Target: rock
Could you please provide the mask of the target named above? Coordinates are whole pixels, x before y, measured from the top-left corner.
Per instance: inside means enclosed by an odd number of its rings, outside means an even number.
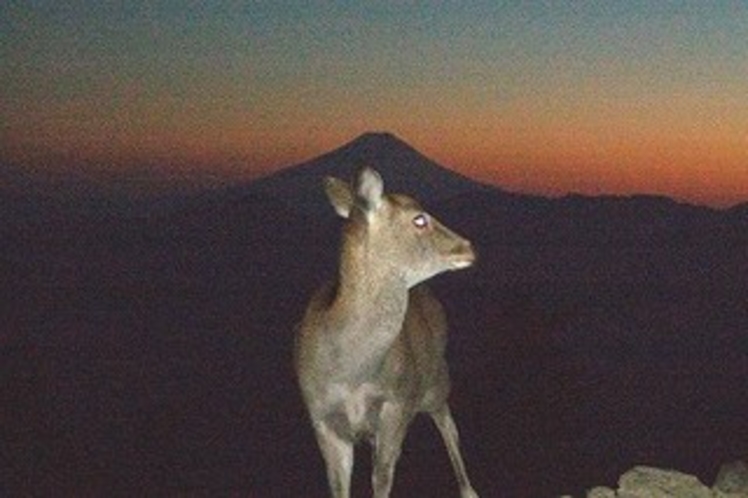
[[[699,481],[696,477],[676,471],[666,470],[643,466],[638,466],[624,474],[619,481],[618,498],[714,498],[711,490]]]
[[[612,489],[603,486],[599,486],[592,489],[587,492],[586,498],[616,498],[616,492]]]
[[[748,497],[748,464],[742,461],[738,461],[730,463],[724,464],[720,467],[713,489],[716,497],[723,498],[729,498]]]
[[[666,470],[645,466],[637,466],[623,474],[619,480],[619,486],[617,490],[602,486],[594,487],[587,492],[586,498],[748,498],[748,465],[743,461],[736,461],[721,466],[712,489],[701,483],[697,477],[673,470]],[[558,498],[571,498],[566,495]]]

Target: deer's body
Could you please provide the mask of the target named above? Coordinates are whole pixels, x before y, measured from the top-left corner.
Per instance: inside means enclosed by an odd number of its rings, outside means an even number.
[[[375,322],[365,328],[372,333],[372,343],[378,327],[388,327],[387,320],[400,321],[402,330],[387,347],[386,352],[366,357],[340,357],[339,341],[322,341],[302,335],[299,343],[308,346],[299,353],[298,363],[314,370],[318,374],[301,382],[310,402],[308,406],[313,420],[325,421],[342,437],[354,440],[374,436],[379,425],[381,409],[384,403],[396,404],[408,418],[422,411],[432,411],[445,403],[449,388],[447,366],[443,356],[446,343],[445,323],[441,306],[424,285],[405,292],[410,296],[400,300],[408,302],[407,309],[395,310],[384,307],[379,310],[391,315],[380,321],[375,315],[370,318]],[[328,302],[332,287],[327,285],[313,302],[309,312],[314,313]],[[312,330],[325,330],[325,335],[334,334],[335,323]],[[363,337],[357,343],[362,346],[371,338]]]
[[[374,447],[374,471],[372,481],[375,498],[389,497],[396,462],[409,424],[418,412],[431,414],[444,439],[464,498],[477,497],[469,482],[459,450],[457,432],[448,407],[449,377],[444,355],[446,344],[446,320],[441,305],[426,287],[418,284],[436,274],[469,266],[475,257],[470,244],[422,211],[416,202],[405,196],[383,194],[381,178],[372,170],[361,171],[355,191],[338,180],[328,179],[327,194],[337,212],[348,220],[344,227],[338,279],[318,290],[309,304],[297,336],[296,367],[303,396],[327,467],[328,478],[333,497],[348,498],[353,459],[353,445],[361,439],[368,439]]]

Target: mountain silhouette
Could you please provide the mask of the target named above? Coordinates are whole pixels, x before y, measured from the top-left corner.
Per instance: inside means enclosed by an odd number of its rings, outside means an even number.
[[[366,133],[341,147],[323,155],[256,181],[244,188],[249,192],[284,200],[298,209],[317,214],[331,214],[322,190],[322,179],[326,176],[335,176],[345,180],[351,180],[361,167],[370,166],[380,172],[384,180],[387,191],[407,193],[425,204],[432,204],[465,194],[491,188],[437,164],[391,133]]]

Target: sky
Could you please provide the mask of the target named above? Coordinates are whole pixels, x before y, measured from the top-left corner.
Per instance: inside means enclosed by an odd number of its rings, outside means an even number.
[[[554,195],[575,192],[590,194],[659,193],[698,204],[728,206],[748,199],[748,5],[743,1],[612,1],[316,1],[144,2],[13,0],[0,5],[0,158],[6,163],[37,173],[122,179],[190,178],[251,179],[315,157],[370,131],[390,131],[439,163],[475,178],[517,191]]]

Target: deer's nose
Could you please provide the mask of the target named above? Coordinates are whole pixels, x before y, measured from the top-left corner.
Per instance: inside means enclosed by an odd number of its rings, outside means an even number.
[[[462,239],[451,251],[451,258],[456,269],[466,268],[473,265],[477,259],[477,255],[470,241]]]

